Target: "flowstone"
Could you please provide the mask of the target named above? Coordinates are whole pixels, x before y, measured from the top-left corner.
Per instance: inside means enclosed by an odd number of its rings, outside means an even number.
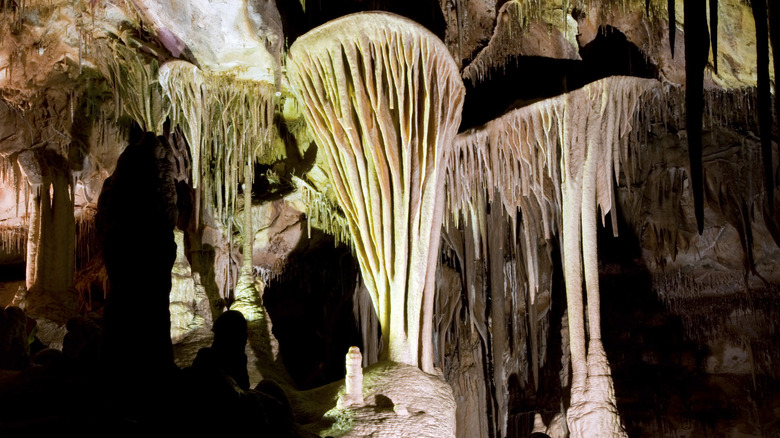
[[[363,377],[363,394],[365,403],[359,406],[342,408],[335,407],[326,412],[320,422],[306,427],[322,436],[345,437],[373,437],[380,438],[419,437],[442,438],[455,436],[455,416],[456,406],[451,387],[441,376],[424,373],[419,368],[404,364],[384,361],[366,368]],[[344,381],[340,381],[338,391],[340,399],[346,391]]]

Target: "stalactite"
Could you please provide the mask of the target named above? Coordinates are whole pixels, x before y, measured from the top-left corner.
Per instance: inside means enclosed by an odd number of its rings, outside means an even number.
[[[455,141],[455,150],[447,169],[447,191],[454,224],[458,214],[473,213],[481,194],[497,189],[498,196],[489,196],[494,208],[503,208],[514,225],[518,208],[522,214],[522,232],[528,247],[538,247],[540,240],[549,240],[562,231],[563,254],[569,307],[568,329],[573,368],[572,405],[578,407],[571,412],[570,424],[576,436],[582,436],[582,425],[588,423],[591,410],[618,419],[608,366],[600,341],[598,284],[593,275],[596,269],[595,226],[597,208],[601,209],[602,219],[614,206],[613,180],[622,169],[625,174],[632,168],[633,142],[631,133],[637,120],[634,115],[637,108],[652,107],[654,81],[631,78],[614,77],[591,84],[580,90],[516,110],[480,128],[460,134]],[[581,281],[583,260],[585,267],[591,339],[587,357],[583,312]],[[539,254],[525,247],[528,282],[535,284],[542,275],[536,260]],[[610,420],[615,434],[622,434],[619,420]],[[483,231],[472,224],[477,236]]]
[[[772,115],[769,70],[769,36],[766,0],[752,0],[751,5],[755,22],[756,36],[756,48],[758,103],[758,113],[765,186],[769,206],[774,206],[774,170],[772,148]]]
[[[7,156],[0,154],[0,185],[7,187],[13,187],[15,202],[15,216],[20,217],[20,221],[16,222],[11,226],[7,225],[0,226],[0,246],[7,254],[15,254],[24,256],[26,252],[27,230],[26,214],[20,212],[20,204],[24,198],[24,194],[29,184],[20,167],[15,155]]]
[[[266,151],[272,139],[274,107],[274,84],[237,79],[229,74],[204,73],[192,64],[182,61],[170,61],[160,68],[159,79],[162,93],[170,103],[170,115],[174,124],[181,127],[190,149],[193,163],[192,177],[194,187],[198,187],[205,198],[204,206],[216,206],[217,219],[229,230],[231,224],[230,218],[235,210],[239,182],[245,180],[242,175],[248,155],[253,159]],[[254,181],[253,166],[249,167],[249,180]]]
[[[349,226],[346,219],[335,203],[331,201],[322,193],[318,191],[312,186],[305,181],[297,177],[293,177],[292,180],[301,195],[301,199],[305,207],[305,211],[307,218],[308,235],[311,236],[311,228],[312,226],[334,236],[336,244],[342,243],[351,244],[351,240],[349,232]]]
[[[718,54],[717,50],[718,44],[718,0],[709,0],[710,24],[710,31],[711,43],[713,59],[713,69],[716,75],[718,71]]]
[[[25,229],[21,228],[0,228],[0,247],[6,254],[25,254],[27,237],[27,233]]]
[[[201,168],[200,162],[204,149],[204,137],[208,137],[208,121],[212,118],[203,116],[204,106],[204,75],[200,69],[194,65],[183,61],[170,61],[162,66],[159,72],[160,83],[163,91],[171,102],[171,118],[173,123],[181,128],[189,145],[193,162],[192,182],[193,188],[200,188]],[[202,135],[205,128],[206,136]]]
[[[385,335],[383,353],[389,359],[421,367],[425,372],[433,372],[432,319],[435,272],[443,209],[443,167],[446,149],[459,124],[464,88],[454,61],[441,41],[416,23],[390,14],[362,13],[340,18],[309,32],[294,43],[288,56],[288,76],[305,107],[306,119],[328,160],[330,176],[340,205],[347,219],[364,280],[372,296]]]
[[[707,28],[706,11],[705,3],[701,1],[688,1],[684,3],[685,23],[685,43],[686,101],[686,113],[690,175],[691,179],[691,188],[693,193],[695,213],[699,235],[703,232],[704,223],[703,192],[702,141],[703,91],[703,76],[709,53],[709,36]]]
[[[159,61],[136,50],[139,43],[131,37],[125,35],[126,41],[118,39],[96,41],[97,57],[106,70],[106,76],[114,92],[114,99],[116,106],[115,115],[117,119],[123,115],[127,115],[138,123],[144,131],[161,134],[163,125],[169,110],[168,103],[163,97],[158,79]]]

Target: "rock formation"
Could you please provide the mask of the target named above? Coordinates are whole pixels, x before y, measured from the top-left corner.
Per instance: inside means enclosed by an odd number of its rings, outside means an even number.
[[[290,77],[306,107],[307,120],[324,150],[339,203],[347,220],[360,265],[384,333],[383,358],[422,367],[425,372],[433,372],[432,329],[435,262],[437,257],[440,227],[443,219],[443,164],[447,156],[447,147],[459,124],[464,90],[454,63],[443,44],[431,33],[414,22],[390,15],[372,13],[352,15],[329,23],[300,38],[291,48],[287,64]]]

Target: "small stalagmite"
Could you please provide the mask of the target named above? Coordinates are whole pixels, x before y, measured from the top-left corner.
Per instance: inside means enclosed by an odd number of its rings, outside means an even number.
[[[363,384],[362,355],[358,347],[351,346],[346,356],[346,363],[345,392],[343,396],[338,399],[338,408],[343,408],[351,406],[361,406],[364,402],[362,390]]]

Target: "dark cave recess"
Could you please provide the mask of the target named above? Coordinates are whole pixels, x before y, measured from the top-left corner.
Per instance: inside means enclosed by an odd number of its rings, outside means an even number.
[[[484,124],[512,110],[580,88],[590,83],[606,77],[620,75],[647,78],[658,78],[658,70],[634,44],[628,41],[624,34],[611,26],[602,26],[594,40],[579,50],[582,61],[557,59],[535,56],[521,56],[507,61],[501,69],[494,69],[486,76],[490,79],[475,84],[465,80],[466,94],[460,132]]]
[[[394,13],[408,18],[419,23],[443,40],[445,35],[446,24],[438,1],[434,0],[313,0],[305,1],[305,8],[301,6],[303,2],[296,0],[285,0],[276,2],[283,22],[284,32],[287,38],[286,43],[288,47],[299,37],[314,28],[336,18],[353,13],[369,11],[384,11]]]

